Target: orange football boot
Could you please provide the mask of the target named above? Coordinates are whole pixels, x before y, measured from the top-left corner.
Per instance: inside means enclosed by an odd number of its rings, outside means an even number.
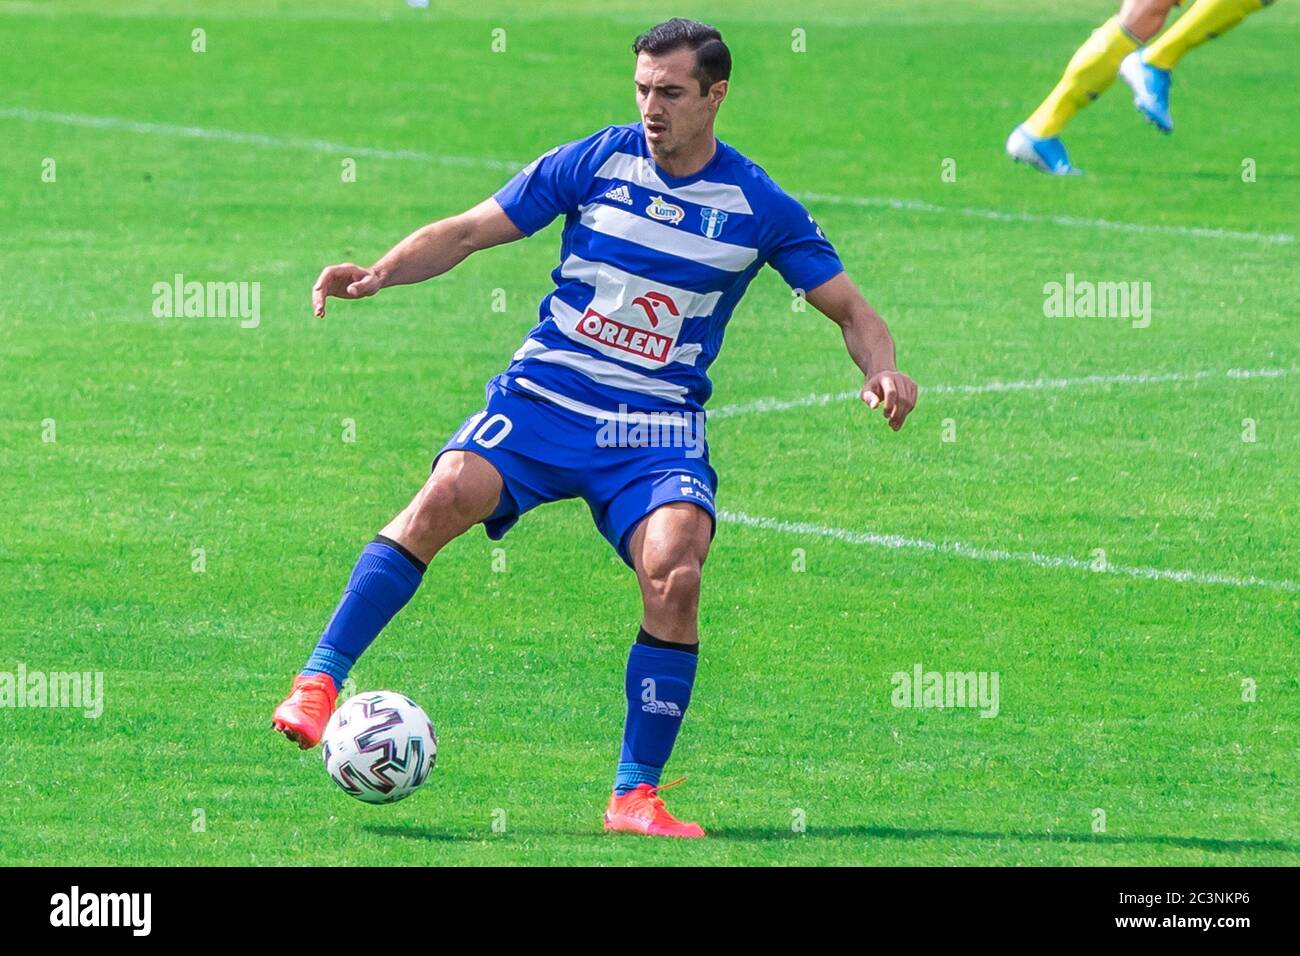
[[[294,678],[291,694],[273,712],[272,727],[306,750],[317,745],[335,708],[338,691],[332,679],[328,674],[321,673],[309,676],[300,675]]]
[[[684,777],[659,787],[644,782],[623,795],[612,794],[604,818],[604,828],[608,831],[637,833],[646,835],[685,838],[701,838],[705,836],[703,829],[696,823],[679,821],[668,812],[658,792],[681,783]]]

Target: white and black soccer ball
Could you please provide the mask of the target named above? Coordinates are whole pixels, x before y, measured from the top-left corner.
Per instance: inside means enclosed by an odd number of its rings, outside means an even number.
[[[344,792],[364,802],[379,804],[396,802],[412,794],[427,780],[436,760],[437,740],[432,722],[416,703],[404,695],[388,691],[376,691],[357,694],[343,702],[329,720],[322,739],[324,763],[329,776]]]

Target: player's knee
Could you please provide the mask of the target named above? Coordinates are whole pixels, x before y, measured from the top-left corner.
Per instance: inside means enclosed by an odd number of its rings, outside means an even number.
[[[664,609],[686,609],[694,607],[698,602],[701,580],[701,564],[695,557],[681,556],[650,562],[644,569],[645,573],[647,600]]]
[[[1121,21],[1126,29],[1140,41],[1145,42],[1153,37],[1162,27],[1170,11],[1175,4],[1175,0],[1129,0],[1124,4],[1121,14]]]
[[[407,521],[407,530],[410,535],[421,541],[442,543],[467,529],[482,518],[480,503],[458,478],[453,469],[433,475],[419,493]]]
[[[1178,5],[1177,0],[1149,0],[1149,15],[1153,21],[1154,33],[1158,33],[1163,26],[1173,8]]]
[[[462,484],[449,476],[440,476],[431,480],[422,493],[418,514],[427,522],[437,522],[450,519],[460,522],[472,522],[474,509],[472,498],[465,490]]]

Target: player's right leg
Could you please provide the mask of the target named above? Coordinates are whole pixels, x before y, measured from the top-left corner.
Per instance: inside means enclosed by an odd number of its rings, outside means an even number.
[[[493,513],[501,496],[503,481],[497,469],[481,456],[467,451],[447,451],[440,456],[432,474],[408,506],[363,550],[337,608],[301,673],[295,678],[291,694],[273,713],[273,727],[306,750],[318,743],[334,707],[337,694],[352,666],[383,628],[416,592],[428,563],[447,543]]]
[[[440,456],[430,477],[407,507],[382,529],[381,535],[399,543],[426,565],[446,544],[492,513],[501,495],[502,479],[496,468],[483,457],[473,452],[450,450]]]
[[[1059,135],[1071,118],[1112,84],[1124,58],[1159,31],[1176,0],[1125,0],[1120,12],[1094,31],[1074,55],[1057,85],[1033,113],[1010,134],[1005,149],[1012,158],[1054,175],[1067,175],[1076,173]]]
[[[1169,107],[1169,93],[1172,82],[1171,71],[1186,53],[1210,39],[1221,36],[1241,22],[1247,16],[1268,6],[1273,0],[1196,0],[1193,6],[1168,30],[1148,47],[1128,55],[1121,64],[1120,74],[1134,92],[1134,105],[1142,115],[1164,133],[1172,132],[1173,123]]]

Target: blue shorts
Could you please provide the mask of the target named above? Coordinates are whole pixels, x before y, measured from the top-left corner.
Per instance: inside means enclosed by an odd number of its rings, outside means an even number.
[[[489,461],[503,477],[503,489],[496,510],[482,522],[490,539],[500,540],[523,514],[543,503],[581,497],[588,505],[598,529],[631,568],[628,541],[640,520],[663,504],[686,500],[710,514],[716,530],[715,494],[718,476],[709,464],[701,414],[679,413],[685,427],[672,426],[663,418],[646,423],[643,419],[601,420],[505,385],[501,375],[487,383],[485,408],[467,419],[435,457],[451,450],[471,451]]]

